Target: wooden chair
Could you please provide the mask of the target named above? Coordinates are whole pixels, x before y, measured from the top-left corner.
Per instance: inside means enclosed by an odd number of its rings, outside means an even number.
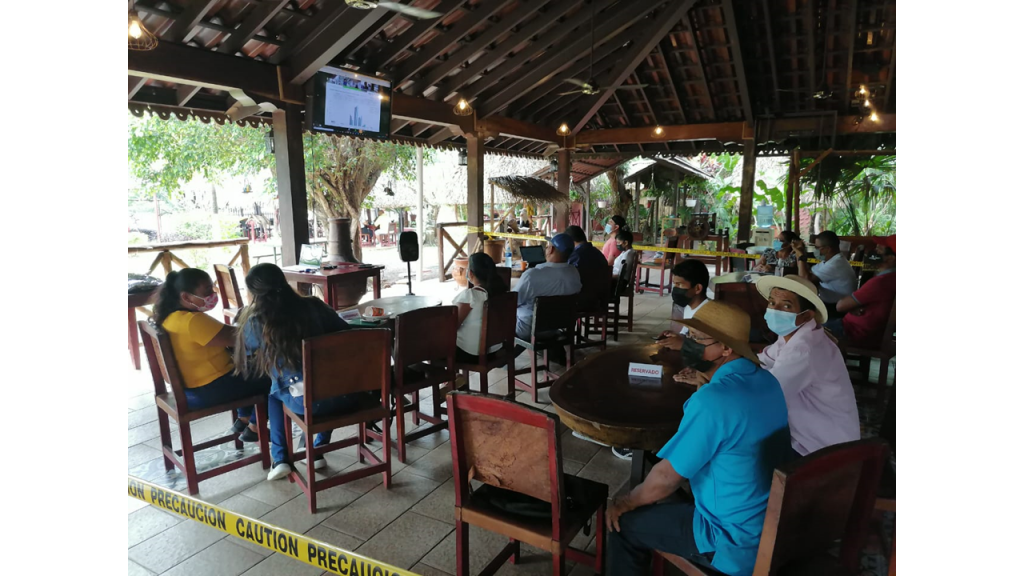
[[[456,576],[469,576],[469,525],[509,537],[509,542],[480,574],[494,574],[506,561],[518,563],[521,542],[552,553],[553,575],[566,575],[566,559],[583,564],[600,574],[603,568],[604,518],[608,487],[595,481],[563,474],[560,438],[562,429],[557,416],[507,400],[468,393],[454,392],[448,396],[448,409],[455,487],[456,551]],[[530,518],[511,514],[495,507],[488,495],[505,490],[535,498],[539,504],[551,503],[551,518]],[[593,556],[569,547],[571,540],[588,525],[595,514],[596,552]],[[472,490],[470,480],[484,483],[480,489]]]
[[[557,378],[553,378],[550,372],[549,351],[555,348],[568,348],[566,367],[571,367],[574,360],[575,342],[575,330],[577,319],[576,303],[577,295],[539,297],[535,299],[530,340],[515,338],[516,345],[524,347],[530,354],[530,367],[514,371],[513,376],[530,373],[532,380],[528,383],[514,377],[514,386],[530,392],[534,403],[538,403],[538,393],[539,389],[551,386]],[[541,370],[547,373],[545,381],[538,381],[538,374]],[[537,360],[537,353],[543,353],[543,364],[538,367]]]
[[[406,443],[446,428],[447,424],[440,416],[443,397],[449,390],[441,391],[441,386],[452,383],[456,376],[455,364],[456,342],[458,327],[458,308],[454,306],[440,306],[411,311],[398,315],[395,321],[394,380],[392,391],[396,407],[396,445],[400,462],[406,463]],[[412,406],[413,422],[417,426],[421,418],[433,425],[408,435],[405,430],[405,394],[414,394]],[[433,410],[431,415],[421,413],[419,406],[419,391],[426,388],[432,389]]]
[[[634,250],[627,258],[612,290],[609,302],[608,315],[614,340],[618,342],[619,328],[621,321],[627,321],[627,332],[632,332],[633,324],[633,314],[635,290],[636,271],[640,256],[639,252]],[[626,298],[628,306],[626,315],[620,312],[621,298]]]
[[[765,316],[768,305],[767,301],[757,290],[755,284],[743,282],[732,282],[714,285],[714,300],[732,304],[744,310],[751,318],[751,346],[755,352],[759,352],[776,340],[777,336],[768,328]]]
[[[877,348],[859,348],[847,346],[844,351],[847,360],[859,360],[859,378],[854,378],[866,385],[870,383],[869,376],[871,359],[876,358],[880,360],[878,379],[876,386],[876,402],[880,408],[884,405],[888,383],[889,363],[896,354],[896,343],[895,339],[896,325],[896,302],[894,298],[888,321],[880,342]]]
[[[138,321],[138,327],[141,333],[154,384],[155,401],[158,411],[158,420],[165,470],[169,472],[176,467],[185,474],[189,495],[198,494],[200,482],[256,462],[261,462],[264,469],[269,469],[271,462],[268,442],[267,417],[267,394],[260,394],[202,409],[194,410],[188,408],[184,392],[184,384],[169,337],[164,331],[144,321]],[[194,445],[189,424],[195,421],[213,415],[227,412],[234,423],[236,408],[256,406],[255,418],[258,424],[259,446],[260,453],[249,456],[219,467],[200,472],[196,468],[195,453],[216,446],[232,441],[238,450],[244,446],[236,433],[232,433]],[[177,451],[173,450],[169,419],[173,419],[178,425],[182,449]]]
[[[889,454],[888,446],[880,439],[874,438],[831,446],[789,463],[775,470],[753,576],[800,574],[823,576],[854,573],[859,565],[859,556],[867,535],[882,467]],[[687,574],[693,576],[719,573],[675,555],[660,553],[655,554],[654,575],[659,576],[663,573],[663,561],[667,560]],[[837,540],[842,540],[838,559],[827,552]]]
[[[393,222],[388,223],[386,231],[377,230],[376,236],[380,246],[392,246],[396,244],[397,240],[397,224]]]
[[[137,315],[137,309],[155,302],[160,289],[159,286],[151,290],[142,292],[128,294],[128,347],[131,360],[135,370],[141,370],[141,360],[139,344],[139,333]],[[143,314],[149,314],[144,309]]]
[[[889,446],[892,456],[892,460],[887,460],[884,467],[877,497],[875,503],[875,511],[881,511],[896,512],[896,475],[894,465],[896,441],[896,389],[895,385],[890,388],[889,398],[886,413],[880,431],[880,436]],[[895,555],[896,541],[894,524],[890,551],[887,559],[889,564],[889,576],[895,576]]]
[[[368,460],[372,465],[326,479],[317,479],[315,473],[308,473],[305,479],[294,467],[288,479],[297,483],[307,497],[311,514],[316,512],[316,492],[377,473],[382,473],[385,490],[391,486],[390,408],[384,404],[390,400],[391,331],[384,329],[356,329],[305,339],[303,343],[304,415],[300,417],[284,405],[284,428],[291,431],[293,422],[299,427],[307,439],[312,439],[316,434],[355,424],[359,425],[359,435],[317,447],[307,440],[305,450],[294,452],[291,441],[287,446],[289,463],[306,458],[306,471],[314,471],[314,457],[355,444],[360,464]],[[317,401],[354,393],[380,391],[379,399],[367,394],[356,411],[338,415],[313,415],[313,406]],[[380,458],[366,446],[366,424],[381,421],[383,452]]]
[[[513,399],[515,394],[514,381],[515,359],[515,332],[517,315],[518,293],[509,292],[488,298],[484,305],[479,350],[486,352],[476,357],[464,356],[457,354],[455,368],[468,377],[471,371],[479,374],[480,391],[486,393],[488,389],[488,375],[491,370],[505,366],[508,372],[508,396]],[[484,351],[500,344],[502,348],[490,353]]]
[[[231,325],[244,305],[235,273],[233,268],[220,264],[214,264],[215,278],[219,289],[225,324]]]
[[[659,297],[664,296],[666,292],[671,293],[671,277],[666,285],[666,273],[670,274],[675,258],[676,254],[672,253],[664,253],[663,257],[650,262],[639,262],[636,274],[636,290],[638,293],[649,292],[657,292]],[[655,271],[659,274],[659,278],[657,288],[654,288],[650,281],[650,275],[651,271]],[[675,248],[679,239],[678,237],[671,237],[666,240],[666,248]],[[645,274],[645,278],[643,282],[640,281],[640,274],[642,270]]]
[[[608,266],[598,268],[581,273],[582,289],[577,301],[576,349],[600,346],[602,350],[607,349],[607,331],[609,302],[612,285],[612,267]],[[592,329],[595,333],[600,329],[600,339],[590,339]]]

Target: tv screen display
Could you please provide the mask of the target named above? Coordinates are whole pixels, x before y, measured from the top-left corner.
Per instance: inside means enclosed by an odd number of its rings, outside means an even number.
[[[390,133],[391,107],[391,83],[383,79],[359,74],[338,68],[327,67],[320,70],[313,78],[312,99],[311,130],[332,133],[382,137],[387,138]]]

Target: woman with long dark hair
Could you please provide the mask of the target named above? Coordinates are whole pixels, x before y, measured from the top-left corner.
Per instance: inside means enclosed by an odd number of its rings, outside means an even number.
[[[322,300],[298,295],[287,282],[281,269],[272,264],[266,263],[252,267],[245,280],[252,297],[252,304],[246,307],[239,316],[235,360],[237,371],[244,377],[270,377],[272,382],[268,403],[271,452],[273,464],[267,480],[273,480],[286,477],[291,470],[287,457],[287,445],[292,433],[284,428],[284,404],[298,416],[304,413],[304,404],[302,344],[303,339],[341,331],[350,327]],[[358,405],[357,395],[353,394],[316,402],[313,406],[314,414],[337,414],[353,411]],[[331,430],[316,435],[314,447],[330,442]],[[320,469],[326,464],[322,456],[314,460],[314,469]]]
[[[483,307],[489,297],[508,292],[508,287],[498,275],[495,263],[486,253],[473,253],[469,258],[468,278],[474,287],[460,292],[452,301],[458,308],[460,326],[457,335],[457,348],[460,355],[478,356],[480,352],[479,348],[483,319]],[[497,344],[494,350],[488,350],[488,354],[501,347]]]
[[[191,268],[170,272],[161,287],[151,321],[167,333],[184,382],[186,402],[190,409],[200,409],[265,392],[267,382],[248,381],[234,374],[235,367],[227,348],[234,344],[235,328],[222,323],[206,313],[219,303],[209,275],[203,270]],[[245,443],[258,441],[256,422],[250,422],[253,412],[253,407],[237,409],[237,419],[232,429]]]

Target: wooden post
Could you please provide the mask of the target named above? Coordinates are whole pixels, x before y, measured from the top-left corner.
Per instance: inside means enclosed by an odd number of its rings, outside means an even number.
[[[793,156],[797,169],[794,181],[793,195],[793,215],[794,213],[793,224],[791,230],[798,235],[800,234],[800,179],[799,167],[801,159],[801,152],[798,150],[794,150]]]
[[[424,278],[424,265],[423,246],[426,230],[426,226],[424,212],[424,189],[423,166],[423,150],[422,146],[417,146],[416,150],[417,168],[417,187],[418,193],[417,216],[417,227],[418,252],[420,256],[417,263],[417,277],[419,282],[423,282]]]
[[[557,189],[567,197],[570,197],[571,179],[571,161],[569,149],[559,149],[557,153]],[[556,232],[564,232],[569,224],[569,214],[571,210],[571,200],[570,198],[569,205],[552,206],[552,236]]]
[[[165,276],[169,275],[172,270],[172,265],[171,252],[168,250],[161,253],[161,263],[164,270]]]
[[[240,245],[239,250],[243,275],[244,276],[248,274],[250,269],[249,251],[249,247],[247,243]]]
[[[794,149],[791,154],[790,159],[789,173],[787,181],[785,196],[785,230],[792,230],[793,212],[793,196],[794,186],[799,172],[798,168],[797,151]]]
[[[302,134],[302,107],[294,104],[286,104],[284,110],[273,111],[273,123],[277,181],[279,200],[279,226],[281,231],[283,266],[297,265],[301,245],[309,243],[307,217],[307,206]]]
[[[739,209],[739,221],[737,235],[737,242],[749,242],[751,231],[751,220],[753,205],[753,197],[754,181],[756,177],[756,144],[754,138],[744,138],[743,167]]]
[[[592,218],[591,216],[592,190],[591,185],[592,179],[587,180],[586,199],[585,207],[582,218],[583,227],[588,240],[591,239],[591,222]]]
[[[489,212],[487,218],[491,223],[491,232],[495,232],[496,228],[495,203],[495,187],[493,181],[490,184],[490,197]]]
[[[633,232],[640,232],[640,223],[639,211],[640,205],[640,184],[638,179],[634,185],[634,219]]]
[[[467,173],[468,177],[467,188],[467,221],[470,228],[475,228],[482,231],[484,226],[484,141],[478,134],[466,132],[465,136],[467,149]],[[482,242],[483,235],[479,232],[468,233],[467,253],[473,254]]]

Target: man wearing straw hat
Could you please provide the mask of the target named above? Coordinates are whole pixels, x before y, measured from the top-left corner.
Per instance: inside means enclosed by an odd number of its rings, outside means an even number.
[[[683,406],[684,412],[678,430],[657,455],[664,460],[655,465],[646,480],[625,496],[612,499],[606,519],[609,530],[609,575],[622,576],[646,573],[653,550],[679,555],[698,563],[708,564],[716,570],[732,576],[751,575],[755,563],[774,469],[791,457],[786,401],[777,379],[761,367],[749,344],[750,317],[736,306],[710,300],[690,319],[682,321],[690,329],[682,353],[693,369],[707,378]],[[674,494],[685,478],[689,480],[694,502],[657,503]]]
[[[763,350],[759,358],[766,368],[778,379],[786,398],[793,449],[800,457],[831,445],[860,439],[860,424],[855,396],[842,353],[822,326],[828,318],[826,307],[810,281],[797,275],[787,275],[783,277],[766,276],[759,279],[756,285],[759,293],[769,301],[765,317],[769,328],[780,337],[777,341]]]

